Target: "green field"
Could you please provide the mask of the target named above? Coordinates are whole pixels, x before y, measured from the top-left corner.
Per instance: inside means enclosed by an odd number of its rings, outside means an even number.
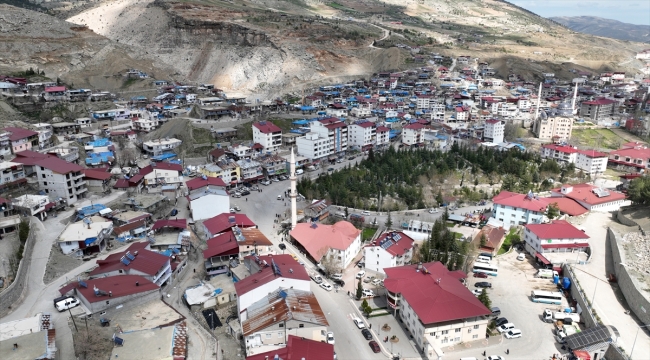
[[[617,149],[621,147],[619,146],[627,141],[622,138],[609,129],[578,129],[574,128],[572,132],[571,143],[575,144],[582,148],[605,149]]]

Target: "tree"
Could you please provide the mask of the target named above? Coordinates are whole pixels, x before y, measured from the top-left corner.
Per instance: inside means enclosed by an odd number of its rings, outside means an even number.
[[[557,202],[556,202],[549,205],[547,210],[546,215],[550,220],[557,218],[560,214],[559,207]]]
[[[366,316],[366,317],[370,317],[370,315],[373,311],[373,309],[369,306],[367,306],[363,308],[363,311]]]
[[[363,294],[363,288],[361,279],[358,279],[358,282],[356,292],[356,298],[360,300]]]
[[[366,299],[365,298],[362,302],[361,307],[361,309],[363,309],[369,306],[369,305]]]
[[[639,177],[631,181],[628,190],[628,198],[635,204],[642,205],[646,204],[650,204],[650,177],[646,176],[642,176],[644,177]]]
[[[385,224],[386,228],[389,229],[391,228],[393,224],[390,211],[388,211],[387,216],[387,218]]]
[[[332,256],[324,256],[320,263],[321,266],[328,276],[332,274],[338,274],[342,273],[342,267],[340,261],[336,257]],[[327,254],[328,248],[324,248],[320,250]]]
[[[480,247],[485,247],[487,243],[487,238],[485,234],[486,233],[482,233],[480,239]]]
[[[442,205],[444,201],[441,191],[439,190],[437,194],[435,199],[439,207],[442,206]]]
[[[490,300],[486,290],[487,289],[483,288],[480,295],[478,296],[479,302],[480,300],[489,310],[491,307],[491,300]]]
[[[349,215],[348,207],[345,207],[344,214],[345,212],[345,218],[347,219]]]
[[[375,160],[374,150],[371,148],[370,150],[369,148],[367,160],[371,162],[374,162]]]

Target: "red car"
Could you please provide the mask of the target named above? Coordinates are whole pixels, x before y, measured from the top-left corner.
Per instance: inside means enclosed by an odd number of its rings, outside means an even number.
[[[379,346],[377,342],[375,341],[370,341],[369,344],[374,353],[379,353],[381,351]]]
[[[473,274],[473,277],[478,278],[488,278],[488,275],[486,273],[480,272],[478,272]]]

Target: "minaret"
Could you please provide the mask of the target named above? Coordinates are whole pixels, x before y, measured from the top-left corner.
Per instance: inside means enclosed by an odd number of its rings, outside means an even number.
[[[294,151],[292,146],[291,152],[290,163],[290,187],[291,209],[291,228],[292,230],[296,227],[297,219],[296,198],[297,196],[296,184],[297,176],[296,178],[295,160]]]
[[[533,121],[537,120],[539,114],[539,110],[541,102],[541,97],[542,83],[540,82],[538,93],[538,97],[536,109],[535,114]]]
[[[578,84],[576,81],[575,85],[574,92],[571,109],[572,109],[572,113],[574,116],[577,112],[576,106],[577,92],[578,88]]]

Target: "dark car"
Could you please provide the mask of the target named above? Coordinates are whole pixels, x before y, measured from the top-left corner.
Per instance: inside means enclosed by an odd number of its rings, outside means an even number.
[[[334,168],[330,167],[329,169],[328,167],[328,172],[330,172],[334,171]]]
[[[174,208],[174,210],[173,208],[170,214],[170,216],[176,216],[178,214],[178,210]]]
[[[488,275],[486,273],[480,272],[478,272],[473,274],[473,277],[478,278],[488,278]]]
[[[486,288],[491,288],[492,286],[490,282],[478,282],[474,284],[475,287]]]
[[[284,243],[280,243],[278,246],[280,250],[286,250],[286,245]]]
[[[502,317],[495,319],[495,323],[497,327],[498,327],[509,322],[507,318],[503,317]]]
[[[348,160],[354,160],[355,158],[355,156],[352,156],[348,157]]]
[[[370,340],[372,339],[372,335],[370,331],[366,328],[365,328],[361,330],[362,334],[366,340]]]
[[[333,280],[333,283],[339,285],[337,286],[343,287],[345,286],[345,282],[342,280]]]
[[[379,346],[377,342],[375,341],[371,341],[370,340],[369,345],[374,353],[379,353],[381,351]]]
[[[249,195],[250,193],[250,191],[246,190],[244,190],[239,193],[243,196]]]

